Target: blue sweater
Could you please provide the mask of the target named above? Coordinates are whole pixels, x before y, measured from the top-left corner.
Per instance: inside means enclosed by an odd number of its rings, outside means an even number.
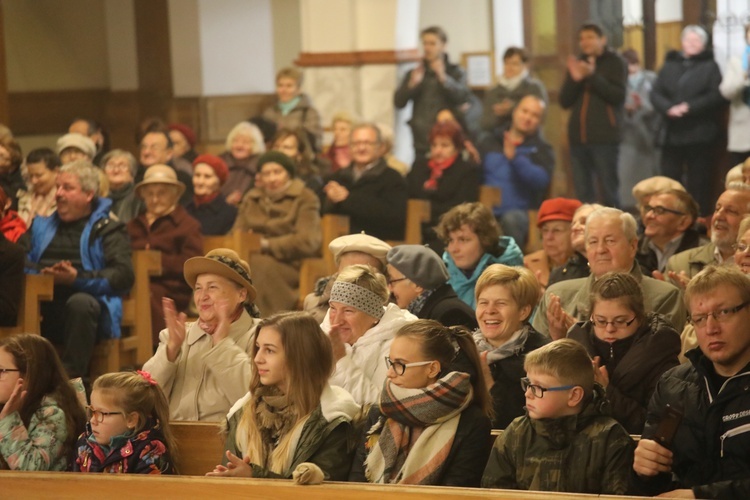
[[[552,171],[554,167],[554,155],[550,146],[537,135],[529,138],[521,145],[516,148],[516,154],[513,160],[508,160],[498,144],[486,153],[483,160],[484,184],[501,188],[502,192],[502,203],[492,209],[496,216],[510,210],[526,210],[538,208],[550,183]]]

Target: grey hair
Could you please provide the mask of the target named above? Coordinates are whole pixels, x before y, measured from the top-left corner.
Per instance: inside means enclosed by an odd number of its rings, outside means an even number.
[[[745,182],[738,181],[734,181],[729,183],[726,187],[725,191],[733,190],[738,191],[750,191],[750,185],[743,183]]]
[[[354,133],[358,130],[363,129],[368,129],[373,130],[376,134],[376,138],[377,144],[382,145],[384,141],[383,134],[381,130],[377,124],[372,122],[363,122],[357,124],[353,126],[350,137],[353,137]]]
[[[592,208],[594,209],[592,210],[597,210],[601,208],[604,208],[604,206],[597,203],[584,203],[576,209],[573,215],[573,217],[574,221],[576,217],[580,211],[585,209]]]
[[[98,197],[100,185],[99,171],[88,159],[79,159],[64,165],[60,168],[60,173],[69,173],[75,175],[79,180],[82,191],[93,194]]]
[[[104,169],[109,161],[115,158],[123,157],[128,161],[130,173],[132,177],[135,177],[137,172],[137,161],[135,157],[129,152],[125,150],[119,149],[115,149],[110,151],[104,156],[100,162],[100,168]]]
[[[700,26],[696,25],[688,25],[682,30],[681,35],[681,40],[689,33],[693,33],[699,36],[702,41],[704,48],[708,42],[708,34],[705,29]]]
[[[585,238],[588,238],[589,228],[592,221],[598,218],[606,217],[619,218],[621,222],[623,234],[629,242],[637,238],[637,223],[635,219],[631,214],[615,208],[609,207],[603,207],[596,210],[589,215],[586,222],[585,231]]]
[[[237,135],[245,135],[250,136],[253,140],[253,154],[262,154],[266,152],[265,142],[261,131],[254,123],[243,121],[233,127],[227,136],[225,144],[226,149],[230,151],[232,142]]]

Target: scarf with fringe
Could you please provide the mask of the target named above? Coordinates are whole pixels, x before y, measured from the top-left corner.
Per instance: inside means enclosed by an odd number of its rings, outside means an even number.
[[[367,432],[369,453],[365,463],[365,475],[370,483],[436,484],[441,476],[445,462],[453,444],[461,413],[473,400],[473,392],[469,375],[462,372],[451,372],[426,388],[409,389],[396,386],[387,380],[381,394],[380,409],[384,416]]]

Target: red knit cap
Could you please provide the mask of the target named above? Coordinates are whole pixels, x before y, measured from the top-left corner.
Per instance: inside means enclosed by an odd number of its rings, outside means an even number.
[[[546,200],[542,203],[538,212],[537,222],[537,226],[541,227],[544,222],[558,220],[572,222],[575,211],[582,205],[581,201],[575,199],[559,198],[555,198]]]
[[[218,156],[207,154],[201,154],[192,162],[193,168],[199,164],[206,164],[212,168],[219,179],[221,186],[225,183],[229,174],[228,168],[225,162]]]
[[[180,132],[187,140],[191,147],[195,147],[197,140],[196,135],[192,128],[186,125],[179,123],[173,123],[168,125],[168,130],[174,130]]]

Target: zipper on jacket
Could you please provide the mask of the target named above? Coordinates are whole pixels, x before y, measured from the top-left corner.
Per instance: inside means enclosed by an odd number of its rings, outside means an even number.
[[[750,423],[748,424],[744,424],[728,431],[721,435],[720,438],[721,447],[720,448],[720,457],[723,458],[724,454],[724,442],[726,438],[731,437],[748,432],[750,432]]]

